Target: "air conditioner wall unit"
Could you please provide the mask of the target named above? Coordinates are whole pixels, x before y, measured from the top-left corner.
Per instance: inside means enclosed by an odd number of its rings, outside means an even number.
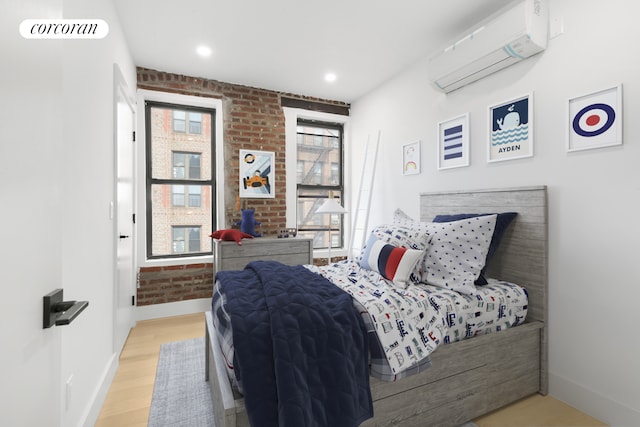
[[[548,37],[548,0],[517,0],[456,38],[454,42],[449,44],[429,58],[428,71],[431,82],[438,88],[446,93],[450,92],[540,52],[546,49]]]

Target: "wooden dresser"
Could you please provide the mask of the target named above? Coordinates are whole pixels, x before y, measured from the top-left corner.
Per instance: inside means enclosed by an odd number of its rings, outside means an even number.
[[[312,239],[306,238],[272,238],[260,237],[251,239],[242,239],[242,246],[233,241],[227,241],[213,240],[214,274],[223,270],[242,270],[249,262],[257,260],[275,260],[287,265],[312,264],[313,260],[313,243]]]

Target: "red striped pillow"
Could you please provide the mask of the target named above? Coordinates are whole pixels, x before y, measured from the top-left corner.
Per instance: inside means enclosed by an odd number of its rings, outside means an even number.
[[[424,251],[417,250],[394,246],[377,239],[375,236],[371,236],[368,241],[360,263],[361,267],[380,273],[382,276],[400,286],[406,286],[410,275],[414,267],[418,261],[423,255]]]

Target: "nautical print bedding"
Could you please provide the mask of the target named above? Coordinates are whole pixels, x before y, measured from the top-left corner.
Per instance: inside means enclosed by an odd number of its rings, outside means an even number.
[[[419,286],[412,285],[404,286],[397,286],[377,272],[360,267],[359,263],[349,260],[326,267],[307,266],[310,270],[320,274],[347,293],[363,307],[369,314],[392,375],[396,375],[426,359],[441,343],[447,328],[444,315],[430,303],[428,294]]]
[[[490,278],[487,286],[478,287],[475,295],[464,295],[457,292],[429,285],[412,285],[405,289],[399,289],[375,272],[360,268],[357,264],[349,260],[326,267],[305,266],[309,269],[326,277],[335,284],[342,284],[346,292],[360,293],[363,286],[370,291],[375,303],[384,302],[382,290],[390,286],[394,303],[406,296],[413,302],[408,304],[409,310],[416,310],[419,304],[424,308],[424,301],[429,302],[425,312],[435,320],[429,322],[430,329],[425,328],[422,335],[428,337],[432,333],[432,351],[439,343],[447,343],[505,329],[522,323],[526,317],[528,304],[526,290],[520,286]],[[376,324],[370,314],[357,298],[353,298],[354,305],[360,314],[369,333],[370,369],[372,377],[387,381],[394,381],[425,370],[430,364],[429,354],[416,355],[418,350],[404,348],[400,354],[405,362],[400,370],[394,369],[389,362],[388,354],[398,362],[397,348],[407,347],[404,338],[402,346],[385,346],[377,333]],[[233,359],[234,353],[232,332],[224,296],[217,281],[213,293],[212,308],[214,325],[232,385],[241,392],[234,375]],[[401,322],[382,321],[380,327],[384,334],[384,330],[395,327],[397,333],[404,334],[409,328],[406,322]],[[351,292],[346,288],[352,288]]]
[[[448,329],[443,341],[447,343],[458,341],[476,336],[499,331],[516,326],[524,322],[528,309],[528,296],[525,289],[515,284],[490,278],[485,286],[477,286],[475,295],[471,296],[429,285],[423,285],[424,290],[429,293],[432,303],[438,306],[439,310],[445,314]]]

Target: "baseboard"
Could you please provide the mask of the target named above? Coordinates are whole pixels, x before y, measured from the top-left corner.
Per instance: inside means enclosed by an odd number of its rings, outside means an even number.
[[[118,369],[119,363],[119,354],[113,353],[102,376],[99,384],[90,400],[91,403],[81,418],[82,422],[81,425],[85,427],[91,427],[95,425],[105,401],[109,390]]]
[[[136,321],[148,320],[153,319],[205,312],[211,309],[211,298],[206,298],[202,299],[197,299],[160,304],[142,306],[136,307],[135,312]]]
[[[552,396],[601,421],[613,427],[617,427],[640,426],[640,411],[636,410],[597,393],[558,375],[549,373],[549,391]]]

